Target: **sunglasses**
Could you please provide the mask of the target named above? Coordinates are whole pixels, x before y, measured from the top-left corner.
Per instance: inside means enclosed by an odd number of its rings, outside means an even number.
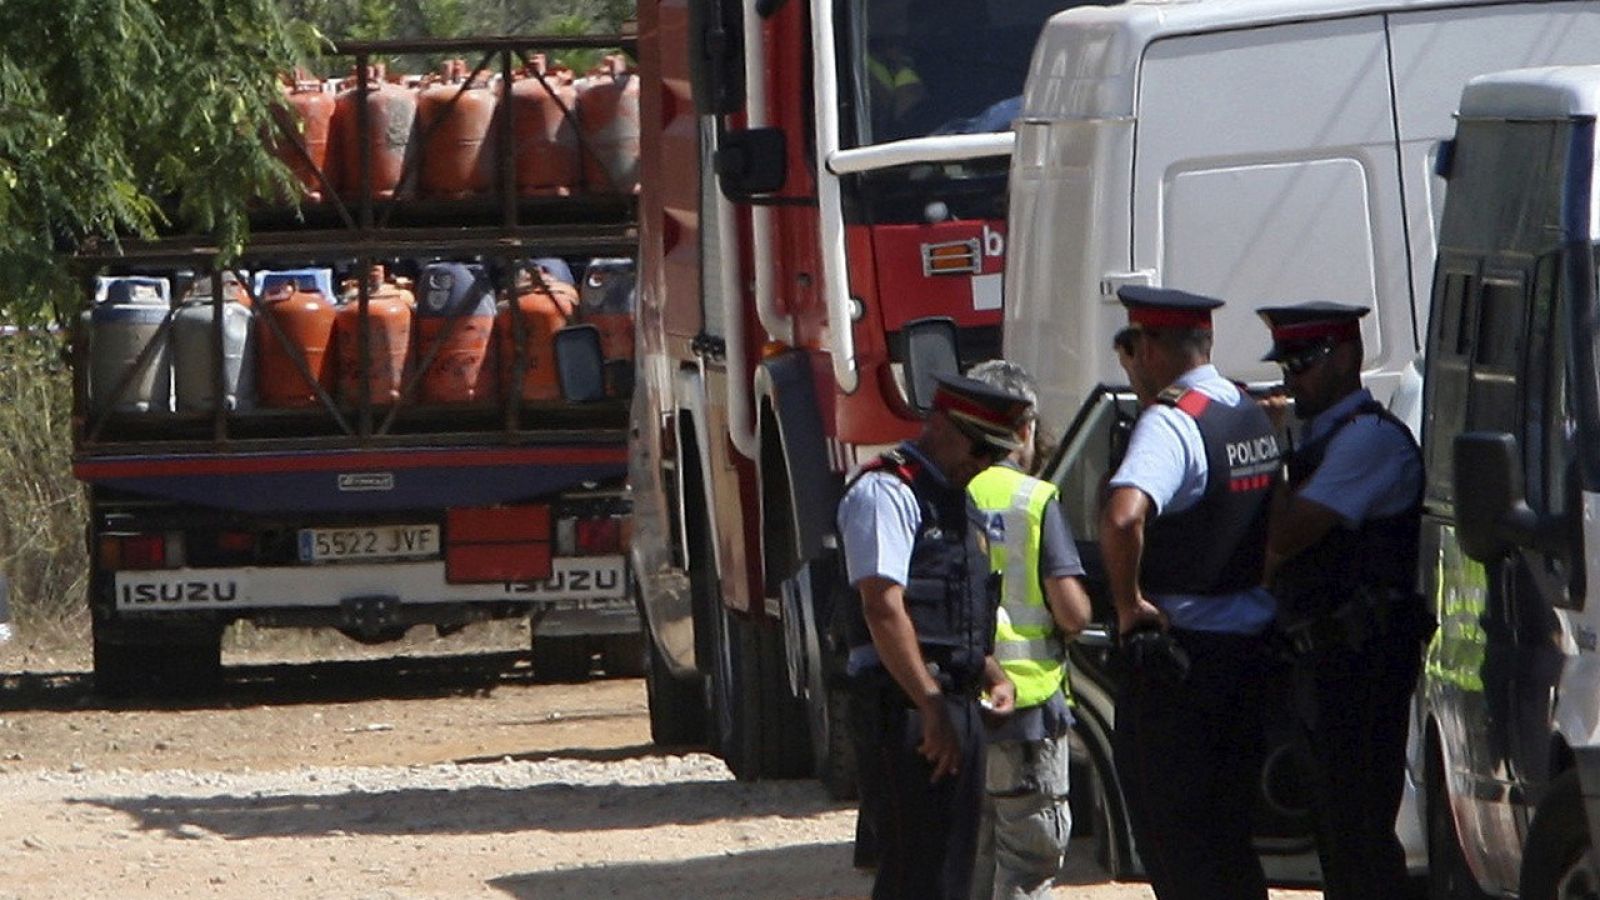
[[[1286,375],[1299,375],[1321,363],[1333,350],[1333,344],[1325,343],[1295,353],[1284,357],[1278,360],[1278,364]]]

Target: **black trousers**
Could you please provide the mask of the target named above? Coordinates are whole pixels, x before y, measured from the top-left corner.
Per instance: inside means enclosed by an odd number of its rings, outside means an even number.
[[[1334,650],[1304,660],[1297,679],[1302,690],[1311,691],[1306,727],[1312,769],[1313,799],[1326,898],[1333,900],[1383,900],[1407,896],[1408,880],[1404,850],[1396,834],[1395,824],[1403,792],[1409,702],[1421,665],[1421,643],[1413,634],[1378,635],[1358,653]]]
[[[852,695],[852,720],[860,776],[862,830],[869,830],[875,843],[877,869],[872,896],[876,900],[967,900],[972,879],[984,778],[982,728],[975,698],[948,696],[945,704],[962,747],[960,771],[931,783],[932,765],[915,750],[922,740],[922,718],[896,685],[875,683],[856,685]]]
[[[1123,669],[1117,705],[1113,749],[1137,849],[1158,899],[1168,900],[1266,900],[1264,875],[1252,841],[1252,821],[1264,751],[1263,714],[1269,666],[1265,638],[1173,629],[1172,636],[1191,658],[1187,676],[1179,683],[1135,669]]]

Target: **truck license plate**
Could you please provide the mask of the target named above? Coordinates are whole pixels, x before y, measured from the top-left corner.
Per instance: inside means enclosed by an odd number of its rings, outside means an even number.
[[[435,558],[440,552],[439,526],[430,524],[343,528],[312,528],[299,530],[299,557],[302,562],[353,560]]]

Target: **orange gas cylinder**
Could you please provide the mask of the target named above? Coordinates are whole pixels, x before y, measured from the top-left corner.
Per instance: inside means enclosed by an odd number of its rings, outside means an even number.
[[[566,196],[579,186],[581,179],[580,151],[575,117],[576,93],[570,68],[548,66],[544,54],[536,54],[512,86],[512,109],[515,150],[515,179],[518,193],[523,196]]]
[[[489,402],[495,399],[495,368],[489,358],[496,310],[492,286],[481,266],[458,263],[433,263],[424,267],[418,282],[417,327],[419,364],[431,358],[421,380],[420,397],[424,403],[456,403]]]
[[[626,57],[619,54],[606,57],[603,64],[577,83],[579,119],[582,134],[584,186],[590,191],[617,194],[639,192],[640,129],[639,82],[627,69]]]
[[[515,382],[516,350],[519,337],[516,316],[521,318],[521,338],[524,351],[520,397],[528,402],[560,399],[560,390],[554,355],[554,338],[557,331],[566,326],[576,306],[577,294],[573,286],[542,271],[537,279],[526,273],[519,273],[515,299],[501,303],[495,326],[497,341],[501,382],[509,387]]]
[[[422,137],[422,165],[420,182],[423,193],[430,197],[457,199],[484,193],[493,187],[495,174],[494,155],[490,135],[498,100],[495,92],[489,89],[487,73],[470,73],[464,61],[452,60],[443,67],[442,77],[423,89],[418,98],[419,133]]]
[[[313,379],[328,392],[333,390],[336,358],[330,352],[336,315],[334,306],[321,291],[286,282],[267,291],[262,299],[265,312],[277,326],[264,322],[259,326],[260,344],[257,356],[259,401],[261,406],[285,408],[315,406],[320,402],[314,389],[306,380],[295,360],[296,353],[304,360]],[[288,346],[278,340],[277,331],[282,332]]]
[[[291,85],[286,86],[285,105],[274,110],[278,126],[272,145],[274,152],[292,171],[302,186],[305,197],[313,203],[323,200],[323,182],[318,176],[319,170],[337,190],[337,175],[329,165],[330,134],[336,103],[334,96],[324,91],[322,82],[297,75]]]
[[[370,153],[370,188],[373,199],[389,199],[399,189],[404,171],[417,110],[416,92],[385,80],[383,67],[369,67],[365,94],[354,77],[347,79],[345,89],[338,94],[333,117],[333,139],[340,186],[343,193],[358,197],[361,184],[363,142]],[[365,142],[361,141],[359,107],[364,104],[367,111],[367,133]]]
[[[398,400],[410,357],[412,322],[412,307],[408,293],[403,293],[391,282],[387,281],[384,266],[373,266],[369,273],[366,330],[368,344],[367,391],[368,402],[375,406],[391,405]],[[336,341],[339,359],[339,395],[342,402],[349,405],[359,404],[362,393],[362,373],[360,339],[362,318],[358,299],[348,301],[339,308],[336,318]]]

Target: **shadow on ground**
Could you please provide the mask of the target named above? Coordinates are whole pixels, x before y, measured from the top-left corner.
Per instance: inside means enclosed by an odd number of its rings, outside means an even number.
[[[601,832],[763,817],[804,818],[843,808],[812,782],[769,783],[757,786],[729,781],[696,781],[650,785],[590,785],[552,784],[503,788],[483,786],[394,790],[377,792],[335,791],[324,794],[265,794],[210,796],[81,797],[70,802],[117,811],[132,818],[139,830],[182,836],[197,828],[229,840],[295,837],[427,835],[459,835],[538,832]]]
[[[92,673],[83,672],[35,672],[0,674],[0,711],[128,710],[223,709],[248,706],[359,701],[378,698],[419,699],[481,695],[503,685],[525,685],[535,682],[526,652],[509,651],[432,656],[399,656],[373,659],[291,663],[225,665],[222,684],[206,695],[177,698],[108,699],[95,691]]]
[[[794,900],[816,898],[865,897],[871,890],[870,876],[852,869],[850,843],[837,843],[725,854],[718,848],[707,848],[713,855],[687,860],[577,867],[560,871],[530,873],[493,879],[488,884],[519,900],[585,900],[601,897],[629,900],[656,900],[667,897],[738,897],[744,900]]]

